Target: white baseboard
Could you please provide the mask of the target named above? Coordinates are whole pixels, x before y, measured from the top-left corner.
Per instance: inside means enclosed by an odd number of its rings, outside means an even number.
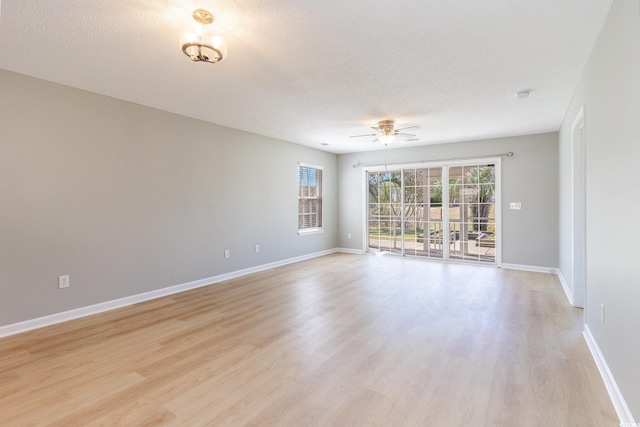
[[[339,249],[330,249],[283,260],[202,279],[147,292],[75,309],[3,326],[0,326],[0,338],[87,316],[92,315],[146,301],[193,289],[210,285],[242,276],[326,255],[343,251]]]
[[[558,268],[545,267],[528,265],[512,264],[506,263],[501,263],[500,267],[505,269],[509,269],[525,271],[538,272],[552,274],[558,274]]]
[[[361,249],[343,248],[337,248],[336,251],[341,253],[345,253],[362,255],[366,253],[367,252]]]
[[[589,325],[585,325],[583,334],[590,351],[603,380],[615,410],[620,420],[620,425],[637,425],[634,420],[632,415],[623,397],[600,349],[588,326]]]
[[[559,269],[557,275],[561,283],[564,292],[570,304],[575,306],[573,298],[573,294],[572,291],[562,273]]]

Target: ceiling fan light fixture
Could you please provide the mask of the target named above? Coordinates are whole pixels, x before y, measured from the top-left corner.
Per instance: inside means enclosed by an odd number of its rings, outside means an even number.
[[[383,134],[378,138],[385,146],[393,142],[395,138],[397,131],[394,130],[394,120],[383,120],[378,122],[378,128]]]
[[[378,138],[385,146],[393,142],[395,138],[395,136],[393,133],[389,133],[381,136]]]
[[[420,129],[420,127],[415,125],[405,127],[398,129],[395,128],[395,122],[392,120],[382,120],[377,122],[377,126],[371,128],[379,133],[359,135],[352,135],[351,138],[368,137],[378,137],[373,141],[378,141],[386,146],[394,141],[397,136],[404,138],[410,137],[415,139],[416,135],[407,133],[402,131],[409,129]]]
[[[212,13],[203,9],[198,9],[193,12],[193,18],[198,24],[194,31],[190,31],[186,32],[182,35],[180,43],[184,54],[188,56],[193,62],[201,62],[216,63],[221,61],[227,57],[227,41],[220,35],[206,32],[206,26],[213,23],[215,19]]]

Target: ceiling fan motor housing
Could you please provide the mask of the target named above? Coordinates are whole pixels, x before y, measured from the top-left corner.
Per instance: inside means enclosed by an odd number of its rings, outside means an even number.
[[[382,131],[383,135],[389,135],[394,134],[394,121],[392,120],[383,120],[378,122],[378,128]]]

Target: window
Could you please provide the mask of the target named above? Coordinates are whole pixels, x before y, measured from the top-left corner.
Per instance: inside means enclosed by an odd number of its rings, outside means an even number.
[[[320,167],[300,163],[298,167],[298,185],[299,189],[298,196],[299,205],[298,220],[298,228],[299,234],[309,233],[322,231],[322,168]]]

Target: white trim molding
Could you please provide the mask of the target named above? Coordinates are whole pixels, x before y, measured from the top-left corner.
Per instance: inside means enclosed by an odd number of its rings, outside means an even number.
[[[347,251],[347,249],[334,249],[322,251],[261,265],[185,283],[96,304],[49,315],[12,324],[0,326],[0,338],[84,317],[120,308],[138,303],[213,284],[254,273],[274,268],[339,252]],[[358,251],[353,253],[362,253]]]
[[[616,412],[620,421],[620,425],[639,425],[634,421],[633,416],[623,397],[600,349],[587,324],[585,324],[583,335],[602,378]]]
[[[536,272],[552,274],[558,274],[558,268],[527,265],[516,264],[506,263],[502,263],[500,266],[501,268],[508,269],[524,271]]]
[[[361,249],[345,248],[338,248],[337,247],[336,252],[351,254],[355,254],[362,255],[366,254],[366,250]]]
[[[571,220],[570,228],[571,234],[571,304],[578,307],[584,308],[586,282],[586,253],[587,249],[586,242],[587,238],[586,223],[586,150],[585,107],[583,103],[573,122],[571,133]]]
[[[568,284],[561,270],[558,269],[557,275],[559,279],[566,297],[567,297],[567,299],[571,305],[575,306],[573,300],[573,295],[571,289],[571,288]]]

